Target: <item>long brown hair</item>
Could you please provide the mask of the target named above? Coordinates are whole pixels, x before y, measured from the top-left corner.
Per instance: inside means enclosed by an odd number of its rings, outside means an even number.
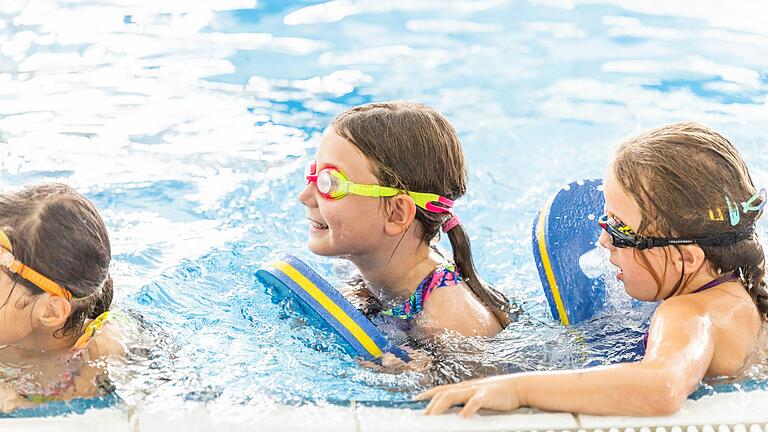
[[[0,226],[10,239],[16,258],[60,285],[72,293],[72,310],[64,326],[54,334],[58,337],[70,337],[81,329],[85,319],[93,319],[110,308],[113,295],[113,285],[109,270],[111,258],[111,248],[106,228],[94,205],[86,198],[67,185],[52,183],[27,187],[19,191],[0,195]],[[39,295],[44,292],[32,283],[11,272],[6,272],[16,284],[23,286],[30,295]]]
[[[705,237],[723,233],[743,232],[752,229],[761,212],[743,210],[741,204],[755,195],[756,190],[744,161],[734,146],[724,137],[708,127],[692,122],[682,122],[647,131],[620,144],[612,165],[612,172],[619,183],[639,205],[643,217],[637,234],[670,237]],[[727,246],[701,246],[708,261],[720,273],[736,272],[756,304],[764,319],[768,318],[768,291],[765,280],[765,256],[757,235],[753,234],[750,238]],[[655,274],[641,251],[636,252],[652,273],[660,291],[662,276]],[[731,205],[737,208],[738,222],[728,217]],[[674,289],[673,294],[688,282],[681,277]],[[765,198],[761,197],[750,203],[758,207]]]
[[[351,109],[339,115],[332,123],[336,133],[355,145],[372,162],[374,174],[381,184],[403,190],[433,193],[455,200],[466,193],[467,173],[464,155],[456,132],[445,117],[426,105],[407,102],[383,102],[363,105]],[[509,302],[506,297],[483,281],[477,273],[472,259],[470,242],[464,227],[460,224],[447,232],[455,262],[465,281],[472,290],[494,314],[503,326],[509,323]],[[430,212],[417,206],[416,217],[422,228],[424,242],[429,242],[437,237],[440,227],[451,215]]]

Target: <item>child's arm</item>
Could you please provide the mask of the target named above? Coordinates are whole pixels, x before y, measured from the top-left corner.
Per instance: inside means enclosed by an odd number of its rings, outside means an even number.
[[[18,394],[15,386],[7,382],[0,383],[0,412],[5,413],[11,412],[17,409],[30,407],[35,405],[30,402]]]
[[[375,298],[368,289],[364,280],[358,275],[348,281],[339,288],[339,292],[357,309],[367,316],[375,313],[381,309],[379,302]]]
[[[521,406],[529,406],[547,410],[609,415],[667,415],[678,410],[706,373],[714,353],[714,335],[711,323],[696,307],[683,299],[670,299],[658,307],[651,325],[651,335],[645,358],[639,362],[580,370],[526,373],[494,377],[437,387],[418,395],[415,399],[432,399],[425,414],[441,414],[457,404],[466,404],[459,414],[469,416],[483,408],[498,410],[513,410]]]
[[[53,401],[64,401],[76,398],[90,398],[104,395],[108,381],[105,361],[111,357],[124,357],[126,353],[126,347],[119,338],[120,334],[119,326],[108,322],[88,343],[83,351],[47,371],[48,378],[43,378],[31,383],[12,385],[8,383],[0,385],[0,403],[3,412],[7,412],[22,408],[30,408],[42,403]]]
[[[378,363],[371,361],[359,361],[362,366],[388,373],[392,373],[397,374],[410,371],[422,373],[426,373],[430,370],[433,360],[429,353],[421,349],[412,348],[405,346],[399,347],[404,350],[408,355],[410,359],[407,363],[390,352],[384,353],[379,359]]]

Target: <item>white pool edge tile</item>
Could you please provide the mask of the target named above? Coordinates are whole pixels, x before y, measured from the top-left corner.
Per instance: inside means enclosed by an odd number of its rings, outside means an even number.
[[[630,417],[574,415],[567,413],[552,413],[526,409],[507,414],[485,412],[470,419],[461,418],[454,412],[439,416],[424,416],[422,410],[369,407],[315,406],[311,405],[298,407],[278,405],[254,406],[228,406],[221,404],[190,403],[181,408],[170,411],[150,407],[134,408],[123,406],[89,410],[82,414],[45,418],[0,419],[0,429],[17,432],[122,431],[136,432],[211,431],[222,432],[257,431],[262,432],[274,431],[287,432],[297,431],[370,432],[398,430],[398,432],[421,431],[447,432],[560,431],[695,432],[768,432],[768,391],[737,392],[716,394],[694,401],[689,400],[678,413],[665,417]]]
[[[688,426],[707,425],[714,425],[716,430],[718,425],[757,424],[768,423],[768,391],[756,390],[757,391],[722,393],[703,397],[698,400],[688,400],[680,411],[670,416],[660,417],[636,417],[579,415],[578,419],[582,428],[587,429],[634,428],[642,427],[679,426],[684,429]]]
[[[568,413],[546,413],[528,409],[519,410],[513,413],[503,414],[486,412],[468,419],[460,417],[455,410],[449,414],[436,416],[425,416],[422,410],[383,408],[357,407],[356,412],[358,421],[360,425],[360,432],[390,432],[394,430],[401,432],[449,432],[458,431],[495,432],[517,430],[557,430],[566,429],[573,430],[577,429],[578,425],[574,416]]]
[[[136,430],[131,432],[185,432],[206,431],[229,432],[275,431],[286,432],[301,431],[356,432],[357,426],[354,412],[351,407],[309,405],[296,407],[279,405],[253,406],[223,406],[219,404],[189,403],[181,409],[170,412],[166,410],[154,410],[150,408],[138,409],[136,416]]]
[[[124,409],[113,407],[110,408],[92,409],[86,411],[82,414],[76,414],[53,417],[9,418],[0,419],[0,430],[18,432],[81,432],[85,431],[126,432],[131,431],[129,416]]]

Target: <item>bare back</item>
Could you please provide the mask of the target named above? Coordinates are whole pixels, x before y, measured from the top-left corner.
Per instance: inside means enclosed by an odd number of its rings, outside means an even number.
[[[761,326],[761,319],[756,306],[751,298],[742,285],[738,281],[725,283],[713,289],[692,295],[681,296],[681,298],[694,303],[700,311],[709,318],[714,330],[715,344],[712,360],[706,374],[708,376],[736,375],[744,368],[746,360],[756,347]]]

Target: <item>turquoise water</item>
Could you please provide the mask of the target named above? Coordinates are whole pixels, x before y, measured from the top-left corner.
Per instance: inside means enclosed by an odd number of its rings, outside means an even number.
[[[305,248],[307,225],[296,196],[303,186],[302,173],[324,127],[344,108],[374,100],[409,99],[427,103],[445,114],[458,130],[470,163],[470,191],[456,207],[471,234],[477,266],[486,279],[522,301],[527,317],[486,345],[469,341],[454,348],[446,374],[458,379],[500,364],[525,371],[632,360],[650,310],[640,308],[627,315],[616,310],[628,301],[614,285],[613,310],[597,321],[567,330],[551,323],[531,254],[530,226],[541,204],[562,185],[575,179],[601,176],[617,140],[642,129],[680,120],[700,120],[727,135],[746,156],[756,183],[768,184],[768,55],[768,37],[757,0],[750,7],[681,2],[523,1],[367,1],[296,2],[241,0],[181,2],[139,0],[101,1],[4,1],[0,5],[0,188],[5,191],[31,182],[63,181],[86,193],[102,211],[112,236],[117,307],[140,313],[152,325],[162,328],[168,354],[115,371],[117,395],[128,403],[174,407],[189,400],[255,405],[354,400],[401,403],[424,384],[420,374],[388,375],[362,368],[322,333],[299,325],[271,304],[253,273],[277,254],[293,252],[336,283],[350,274],[348,265],[310,255]],[[596,334],[605,340],[599,349],[580,346],[580,334]],[[716,380],[701,387],[698,394],[734,387]],[[765,372],[758,366],[745,387],[761,384]]]

